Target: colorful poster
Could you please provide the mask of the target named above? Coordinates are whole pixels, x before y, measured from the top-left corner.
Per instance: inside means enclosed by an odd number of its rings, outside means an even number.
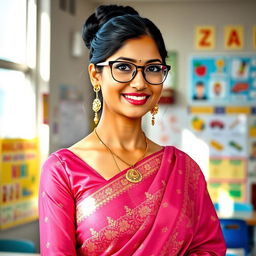
[[[4,229],[33,220],[37,218],[37,201],[39,174],[39,150],[38,139],[0,139],[0,151],[1,155],[0,164],[0,229]]]
[[[253,108],[241,106],[242,107],[230,106],[223,107],[197,106],[190,107],[190,114],[188,119],[190,123],[190,129],[196,137],[201,139],[207,146],[204,151],[207,149],[209,160],[207,178],[209,185],[209,190],[211,197],[214,202],[218,202],[222,193],[226,194],[231,200],[240,201],[245,201],[247,197],[247,193],[246,186],[248,170],[248,114]],[[203,152],[198,152],[201,156]]]
[[[209,155],[212,157],[247,157],[247,119],[246,115],[242,114],[225,115],[221,114],[191,114],[189,118],[190,122],[190,128],[193,132],[195,134],[206,142],[209,147]]]
[[[213,202],[220,202],[223,196],[223,194],[227,195],[228,198],[237,202],[242,202],[246,201],[246,183],[234,182],[224,182],[221,181],[217,182],[208,182],[208,190],[211,198]]]
[[[248,105],[255,104],[256,100],[256,55],[230,56],[208,56],[192,56],[190,63],[190,101],[194,103],[211,104],[226,104],[224,105],[234,104],[239,105],[244,104]]]
[[[211,158],[209,162],[209,179],[212,180],[233,181],[231,182],[244,181],[247,177],[247,162],[245,158]]]

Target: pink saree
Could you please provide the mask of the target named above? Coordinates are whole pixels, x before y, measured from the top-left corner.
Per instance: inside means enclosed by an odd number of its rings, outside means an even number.
[[[66,149],[62,149],[52,154],[44,164],[41,177],[39,202],[40,218],[40,239],[42,256],[105,256],[109,255],[122,256],[138,256],[213,255],[224,256],[226,249],[218,219],[206,188],[206,184],[203,175],[198,166],[188,155],[173,147],[168,146],[136,163],[136,169],[142,173],[144,179],[138,183],[130,183],[125,177],[126,169],[107,181],[93,169],[72,152]]]

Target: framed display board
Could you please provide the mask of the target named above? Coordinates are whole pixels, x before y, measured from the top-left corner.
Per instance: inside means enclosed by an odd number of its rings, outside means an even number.
[[[206,104],[217,105],[221,104],[230,105],[250,105],[255,104],[256,100],[256,54],[230,55],[220,55],[201,55],[191,56],[189,66],[189,86],[190,90],[189,97],[190,103],[195,104]]]
[[[0,229],[4,229],[8,228],[31,221],[37,218],[38,185],[39,181],[39,147],[38,138],[33,139],[0,139],[0,151],[1,155],[0,164]]]

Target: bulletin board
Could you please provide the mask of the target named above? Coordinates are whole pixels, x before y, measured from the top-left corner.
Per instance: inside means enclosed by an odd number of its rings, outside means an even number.
[[[247,115],[242,113],[236,114],[225,114],[227,113],[220,114],[210,113],[212,114],[195,113],[191,113],[189,118],[190,122],[190,127],[193,132],[194,133],[205,141],[209,146],[209,155],[214,158],[221,157],[232,157],[247,158]]]
[[[228,194],[234,201],[242,202],[246,201],[248,197],[246,188],[248,176],[248,164],[250,160],[248,156],[248,147],[250,138],[249,133],[254,129],[250,122],[254,117],[255,107],[240,107],[234,106],[218,107],[196,107],[194,106],[189,108],[189,128],[193,133],[196,136],[205,142],[208,146],[209,151],[208,180],[208,187],[211,198],[214,202],[218,202],[221,193],[224,192]]]
[[[5,139],[0,139],[0,156],[1,154],[0,165],[0,229],[4,229],[8,228],[31,221],[37,218],[38,185],[39,181],[39,146],[38,139]]]
[[[190,89],[189,98],[190,102],[193,103],[214,104],[212,105],[223,104],[228,105],[233,104],[240,105],[244,104],[249,105],[255,104],[256,100],[256,54],[244,54],[242,55],[203,55],[191,56],[189,66],[189,75],[190,73],[189,84]]]

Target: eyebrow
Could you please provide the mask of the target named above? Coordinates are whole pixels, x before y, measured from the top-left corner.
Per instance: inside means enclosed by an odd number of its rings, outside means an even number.
[[[120,57],[116,59],[116,61],[120,60],[124,60],[132,62],[137,62],[137,60],[135,59],[124,57]],[[149,60],[148,60],[144,63],[158,62],[162,63],[163,62],[159,59],[151,59]]]

